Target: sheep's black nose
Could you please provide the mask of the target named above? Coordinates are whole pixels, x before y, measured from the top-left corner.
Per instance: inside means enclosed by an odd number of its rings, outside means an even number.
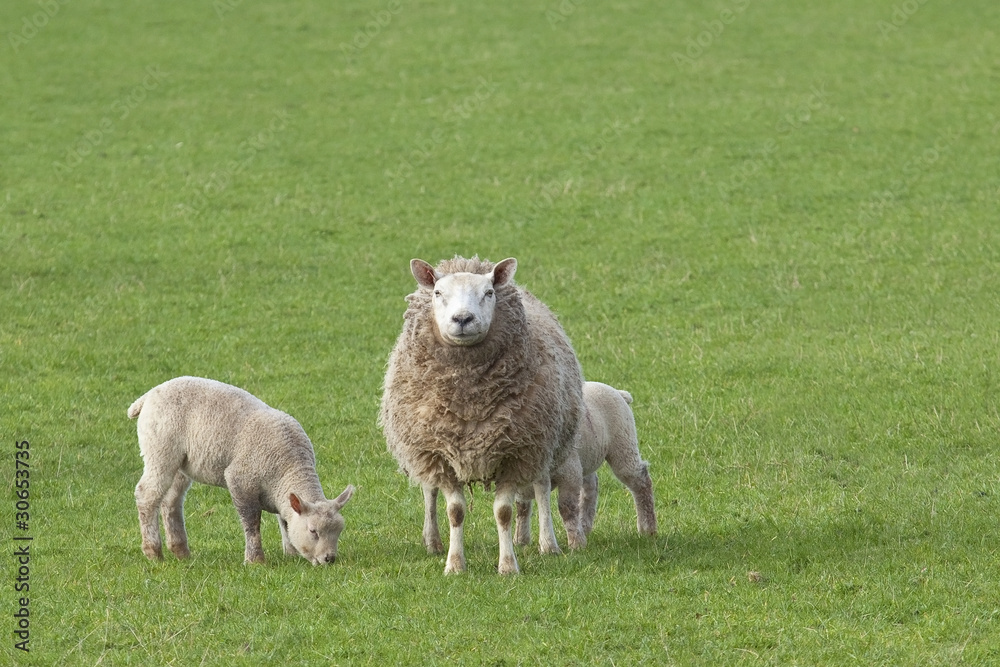
[[[328,563],[334,563],[336,560],[337,556],[334,554],[329,554],[325,556],[325,562]]]
[[[452,318],[455,323],[462,327],[466,326],[474,320],[474,315],[467,313],[458,313]]]

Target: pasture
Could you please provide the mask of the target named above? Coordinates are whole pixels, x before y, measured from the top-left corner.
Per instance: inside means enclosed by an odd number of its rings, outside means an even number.
[[[1000,349],[1000,5],[989,0],[796,3],[788,0],[454,3],[435,0],[356,2],[10,0],[0,8],[0,448],[5,491],[0,508],[0,663],[48,665],[473,664],[977,665],[1000,662],[998,395]],[[518,547],[522,575],[499,577],[491,493],[474,490],[464,532],[469,571],[451,578],[421,544],[422,494],[399,473],[376,423],[386,358],[401,328],[413,256],[435,263],[454,254],[518,258],[517,280],[554,309],[576,348],[585,376],[630,391],[643,455],[651,463],[660,533],[650,540],[637,536],[632,498],[604,467],[597,519],[587,549],[570,553],[556,517],[562,557]],[[337,564],[320,568],[283,554],[275,517],[264,515],[264,566],[243,566],[243,532],[226,490],[195,485],[185,503],[192,559],[148,562],[141,552],[133,489],[142,470],[129,404],[149,388],[178,375],[201,375],[240,386],[298,419],[313,442],[326,495],[355,484]],[[18,525],[16,443],[30,442],[28,517]],[[12,554],[28,544],[26,573]]]

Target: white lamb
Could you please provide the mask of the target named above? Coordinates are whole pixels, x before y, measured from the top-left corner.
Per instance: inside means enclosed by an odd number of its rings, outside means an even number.
[[[183,499],[193,480],[229,489],[246,536],[245,559],[246,563],[264,562],[260,530],[262,509],[278,515],[284,550],[287,554],[300,554],[315,565],[335,562],[344,520],[339,512],[355,492],[351,484],[333,501],[325,498],[315,467],[315,455],[310,441],[296,419],[268,405],[242,389],[213,380],[181,376],[154,387],[130,406],[127,417],[138,418],[137,431],[145,468],[135,490],[144,554],[151,559],[162,559],[158,516],[162,510],[168,548],[180,559],[190,556],[183,516]]]
[[[636,426],[631,408],[632,398],[629,393],[598,382],[585,382],[583,388],[585,415],[578,433],[576,451],[552,474],[552,486],[562,488],[568,484],[572,487],[583,485],[576,500],[580,509],[575,511],[569,506],[575,499],[569,494],[559,494],[559,505],[571,548],[582,548],[593,527],[598,495],[598,469],[606,460],[617,478],[628,487],[634,498],[637,512],[637,528],[641,535],[656,535],[657,529],[652,484],[648,471],[648,463],[642,460],[639,452]],[[527,544],[531,542],[530,524],[531,500],[518,497],[515,544]]]
[[[424,542],[430,552],[442,550],[436,515],[437,488],[444,492],[451,532],[445,574],[464,571],[463,526],[466,508],[463,486],[478,482],[497,486],[493,509],[499,536],[499,573],[518,573],[512,538],[514,492],[533,484],[539,507],[541,552],[558,553],[549,504],[551,473],[570,453],[582,413],[582,374],[571,344],[551,311],[528,292],[513,283],[517,262],[512,257],[497,263],[457,257],[433,267],[419,259],[411,261],[411,271],[419,286],[408,298],[403,330],[388,361],[380,419],[388,447],[403,471],[423,487],[425,502]]]

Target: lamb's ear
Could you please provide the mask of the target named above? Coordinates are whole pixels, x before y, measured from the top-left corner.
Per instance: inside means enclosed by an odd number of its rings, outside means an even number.
[[[411,272],[419,285],[426,288],[432,289],[438,278],[440,277],[430,264],[420,259],[412,259],[410,263]]]
[[[291,492],[289,499],[292,509],[298,514],[303,514],[306,510],[304,502],[295,494]]]
[[[512,281],[517,267],[517,260],[514,258],[508,258],[501,261],[494,266],[492,273],[494,287],[502,287]]]
[[[355,489],[354,485],[348,485],[344,491],[339,496],[333,500],[335,507],[338,511],[350,500],[354,493]]]

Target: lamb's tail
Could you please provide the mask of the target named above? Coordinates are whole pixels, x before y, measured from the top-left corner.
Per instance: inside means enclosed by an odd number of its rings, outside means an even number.
[[[145,393],[143,396],[139,397],[136,401],[132,403],[127,412],[128,418],[133,419],[137,418],[139,415],[143,405],[146,398]]]
[[[624,390],[618,390],[620,394],[627,404],[632,404],[633,399],[630,393]]]

